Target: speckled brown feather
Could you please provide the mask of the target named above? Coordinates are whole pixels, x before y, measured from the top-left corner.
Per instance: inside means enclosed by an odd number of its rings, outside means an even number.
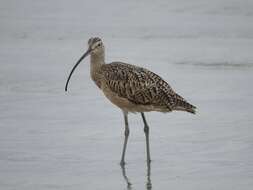
[[[179,95],[175,93],[169,85],[169,84],[156,74],[144,68],[124,63],[118,62],[114,62],[109,64],[103,64],[99,70],[99,72],[101,75],[101,80],[103,80],[105,85],[113,92],[119,96],[119,97],[124,98],[136,105],[148,106],[152,106],[157,109],[164,112],[168,112],[173,110],[177,110],[186,111],[191,113],[195,113],[196,107],[192,105],[185,100]]]

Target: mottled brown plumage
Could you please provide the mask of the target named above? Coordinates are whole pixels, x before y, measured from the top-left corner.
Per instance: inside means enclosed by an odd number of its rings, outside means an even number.
[[[99,72],[100,77],[99,78],[99,82],[102,86],[99,87],[103,90],[107,89],[106,90],[107,97],[113,102],[110,97],[110,93],[113,94],[113,99],[116,94],[119,98],[123,98],[129,101],[129,106],[124,107],[118,106],[125,111],[136,112],[158,111],[163,112],[169,112],[175,110],[180,110],[195,113],[195,107],[187,102],[180,96],[173,91],[169,84],[156,74],[144,68],[124,63],[118,62],[114,62],[109,64],[104,64],[100,67]]]
[[[90,54],[90,73],[92,79],[110,101],[121,109],[124,113],[125,127],[125,139],[122,153],[121,164],[125,163],[124,159],[129,132],[128,121],[128,112],[140,112],[144,123],[144,130],[146,137],[147,157],[148,163],[150,162],[149,139],[149,128],[143,112],[155,111],[164,112],[170,112],[175,110],[180,111],[184,111],[192,113],[195,113],[196,107],[192,105],[179,95],[173,91],[169,84],[156,74],[144,68],[120,62],[113,62],[109,64],[105,64],[105,53],[104,46],[100,38],[90,38],[88,42],[89,47],[85,54],[80,58],[72,70],[68,78],[65,88],[67,92],[67,86],[73,72],[78,65],[86,56]]]

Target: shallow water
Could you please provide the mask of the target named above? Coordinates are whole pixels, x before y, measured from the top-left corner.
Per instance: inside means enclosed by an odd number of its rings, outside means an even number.
[[[209,2],[197,1],[191,2],[183,1],[160,1],[156,4],[151,2],[134,1],[122,2],[106,1],[99,7],[97,1],[88,2],[78,1],[74,2],[64,1],[26,1],[22,4],[18,1],[1,2],[0,21],[1,26],[0,45],[0,189],[42,189],[139,189],[245,189],[251,189],[253,184],[253,128],[253,106],[251,82],[253,79],[253,46],[252,5],[251,1],[215,1]],[[149,168],[145,161],[145,139],[140,114],[129,115],[130,135],[126,158],[128,164],[122,169],[119,164],[124,135],[123,116],[120,110],[110,104],[90,79],[88,58],[76,71],[71,80],[68,93],[63,92],[66,79],[74,63],[85,50],[87,38],[94,35],[100,35],[105,42],[108,62],[119,60],[146,67],[160,75],[171,84],[174,90],[198,107],[197,115],[179,112],[174,112],[169,114],[153,113],[146,114],[150,127],[151,155],[153,160]]]

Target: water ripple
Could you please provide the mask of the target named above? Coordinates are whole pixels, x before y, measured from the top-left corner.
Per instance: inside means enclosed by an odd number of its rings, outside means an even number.
[[[217,62],[201,62],[185,61],[180,61],[182,62],[177,62],[174,64],[181,65],[185,65],[198,67],[202,67],[219,68],[253,68],[253,62],[229,62],[225,61]]]

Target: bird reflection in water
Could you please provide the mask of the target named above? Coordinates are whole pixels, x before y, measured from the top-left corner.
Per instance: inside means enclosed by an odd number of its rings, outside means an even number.
[[[150,162],[147,162],[147,179],[146,186],[147,190],[151,190],[152,189],[151,176],[151,166]]]
[[[152,190],[151,174],[151,166],[150,162],[147,162],[147,172],[146,189],[148,190]],[[126,172],[125,164],[123,165],[121,165],[122,173],[122,175],[127,185],[127,190],[133,190],[133,188],[132,184],[129,179]]]
[[[129,180],[129,179],[126,174],[125,163],[124,165],[120,165],[122,170],[122,174],[124,179],[126,182],[127,186],[127,190],[132,190],[132,185]]]

